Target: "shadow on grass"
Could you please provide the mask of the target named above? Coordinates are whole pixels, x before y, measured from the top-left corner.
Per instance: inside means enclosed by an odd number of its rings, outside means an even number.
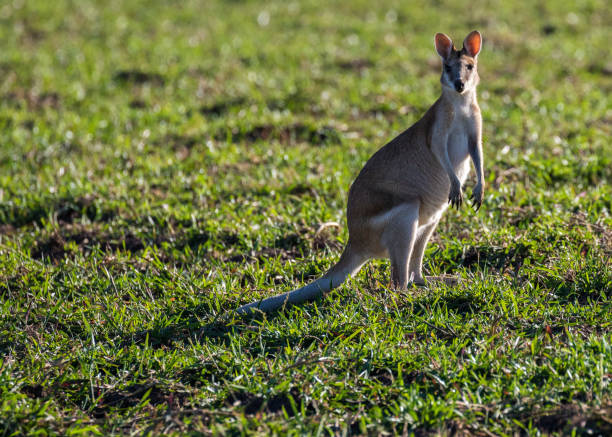
[[[172,347],[175,342],[192,341],[206,341],[227,345],[231,342],[231,337],[235,335],[246,334],[256,335],[260,343],[269,354],[287,345],[306,347],[316,338],[323,339],[335,334],[331,331],[319,332],[311,332],[309,336],[297,335],[286,335],[280,336],[261,328],[258,323],[265,318],[272,321],[282,316],[282,310],[268,315],[258,314],[230,319],[232,310],[219,315],[213,320],[203,325],[199,322],[203,319],[210,318],[214,311],[207,305],[200,305],[180,313],[170,314],[168,318],[182,317],[181,321],[171,325],[144,330],[122,336],[120,343],[122,347],[146,342],[151,348]],[[485,302],[480,298],[472,295],[461,294],[442,297],[430,295],[423,296],[412,303],[415,315],[419,316],[429,312],[433,305],[442,307],[445,311],[452,312],[467,317],[477,314],[485,306]],[[456,336],[439,328],[439,338],[451,341]],[[249,352],[257,354],[258,350],[250,348]],[[333,313],[327,315],[333,318]],[[330,308],[329,312],[336,311]]]
[[[300,404],[304,402],[304,408],[307,413],[314,413],[315,409],[311,403],[304,401],[304,397],[302,391],[296,387],[292,387],[289,391],[265,397],[246,391],[239,390],[231,391],[226,398],[224,402],[224,406],[231,407],[239,407],[243,409],[245,415],[253,415],[262,412],[273,414],[285,411],[289,417],[293,417],[302,409]]]
[[[111,388],[93,385],[89,379],[70,379],[51,384],[46,386],[41,384],[27,384],[22,386],[20,392],[32,399],[48,400],[54,398],[62,402],[69,402],[89,411],[94,418],[99,419],[110,416],[118,410],[134,407],[146,401],[152,406],[164,405],[171,409],[183,409],[188,402],[189,393],[157,384],[150,384],[136,383],[130,384],[123,388]]]
[[[540,410],[532,414],[528,417],[519,418],[520,421],[526,424],[530,423],[544,434],[575,435],[583,436],[590,435],[612,435],[612,423],[609,418],[612,417],[612,406],[594,407],[587,407],[586,405],[570,404],[563,404],[555,406],[552,410]]]
[[[232,143],[243,142],[251,143],[259,141],[267,141],[276,140],[283,144],[294,144],[300,142],[305,142],[315,145],[340,144],[342,140],[342,134],[332,126],[318,126],[301,123],[295,123],[285,126],[279,126],[272,124],[264,124],[242,129],[235,128],[231,129],[227,128],[219,131],[213,137],[218,141],[227,141]]]
[[[536,249],[533,244],[518,243],[513,245],[505,247],[488,246],[468,246],[463,248],[457,247],[452,252],[445,256],[449,262],[449,267],[454,268],[457,266],[462,266],[470,270],[480,270],[484,269],[501,271],[509,267],[516,269],[520,268],[527,258],[532,259],[536,254]]]

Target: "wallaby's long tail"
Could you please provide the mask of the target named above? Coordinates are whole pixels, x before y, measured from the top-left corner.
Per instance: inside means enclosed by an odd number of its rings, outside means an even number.
[[[348,276],[356,274],[367,259],[362,255],[351,248],[351,245],[349,241],[339,261],[332,267],[328,271],[324,276],[305,286],[289,292],[241,306],[236,310],[238,314],[244,315],[261,311],[266,313],[274,311],[284,306],[294,305],[307,301],[313,300],[343,283]]]

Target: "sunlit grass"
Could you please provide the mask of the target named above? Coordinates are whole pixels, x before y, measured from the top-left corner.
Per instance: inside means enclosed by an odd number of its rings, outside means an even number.
[[[0,435],[43,434],[380,434],[384,433],[509,435],[516,434],[610,434],[611,399],[612,169],[609,44],[611,15],[604,1],[524,3],[490,1],[476,8],[461,2],[401,2],[117,1],[15,1],[0,5],[0,303]],[[233,319],[231,310],[254,299],[290,290],[321,275],[338,257],[347,237],[344,215],[349,184],[372,153],[419,118],[439,95],[439,60],[432,46],[435,31],[453,36],[456,46],[475,27],[485,36],[480,63],[479,101],[484,117],[486,195],[482,210],[448,211],[426,252],[427,274],[454,273],[462,279],[456,287],[437,285],[398,292],[388,288],[388,263],[378,260],[325,298],[263,318]],[[317,234],[320,223],[341,223]]]

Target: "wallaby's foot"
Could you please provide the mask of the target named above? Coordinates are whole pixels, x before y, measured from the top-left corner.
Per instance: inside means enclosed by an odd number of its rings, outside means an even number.
[[[421,275],[414,275],[412,279],[412,283],[413,285],[421,287],[426,285],[426,281],[424,277]]]
[[[396,282],[392,279],[389,282],[389,288],[395,290],[405,290],[414,286],[421,287],[425,287],[432,283],[443,283],[448,286],[454,286],[458,284],[461,280],[459,276],[447,274],[435,276],[410,276],[406,286],[402,286],[400,283]]]
[[[444,274],[446,275],[432,276],[427,276],[426,278],[427,282],[440,282],[445,284],[449,286],[453,286],[457,285],[460,281],[459,277],[455,275],[450,275]]]
[[[428,284],[427,283],[427,282],[421,273],[416,273],[416,271],[412,271],[414,272],[410,272],[410,284],[408,285],[413,285],[417,287],[422,287]]]
[[[412,286],[416,286],[421,287],[426,285],[426,279],[421,276],[416,276],[410,275],[406,285],[402,287],[401,284],[395,282],[391,279],[389,282],[389,288],[396,290],[405,290],[411,288]]]

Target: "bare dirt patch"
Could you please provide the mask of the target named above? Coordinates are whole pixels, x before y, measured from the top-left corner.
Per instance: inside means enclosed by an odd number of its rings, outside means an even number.
[[[83,217],[87,217],[88,220],[98,222],[109,222],[118,215],[118,211],[114,208],[101,205],[98,201],[95,195],[87,194],[82,196],[51,199],[44,199],[25,205],[16,205],[12,203],[0,206],[6,221],[3,226],[11,226],[15,228],[36,224],[40,225],[51,217],[59,223],[72,223]]]
[[[241,107],[248,103],[247,99],[243,97],[236,97],[218,101],[205,105],[200,108],[200,113],[205,116],[212,117],[218,117],[225,114],[234,108]]]
[[[149,384],[133,384],[122,390],[111,389],[104,392],[93,411],[93,416],[99,418],[106,417],[113,409],[118,408],[122,409],[132,407],[140,403],[147,394],[148,404],[155,405],[166,404],[169,409],[182,409],[185,405],[188,398],[189,394],[183,391],[169,389]],[[96,391],[103,392],[103,388],[97,388]]]
[[[116,409],[123,409],[133,407],[142,402],[145,397],[150,405],[159,405],[166,404],[169,409],[184,409],[190,394],[183,390],[175,388],[162,387],[155,384],[147,384],[139,383],[130,385],[122,389],[118,389],[100,386],[91,387],[88,380],[74,379],[46,386],[39,384],[28,384],[21,387],[21,392],[33,399],[43,399],[56,398],[62,402],[71,401],[76,401],[84,395],[92,390],[97,402],[91,413],[96,418],[103,418]]]
[[[308,227],[303,227],[296,232],[292,232],[282,235],[275,239],[273,245],[256,250],[243,251],[239,253],[232,254],[236,246],[234,241],[226,241],[227,245],[235,247],[229,249],[229,253],[217,254],[226,261],[235,262],[258,262],[262,263],[271,258],[279,258],[284,261],[293,260],[304,256],[312,251],[330,250],[335,251],[342,249],[343,244],[335,238],[339,225],[335,223],[323,223],[316,231],[312,228]]]
[[[612,229],[603,223],[593,223],[588,220],[588,216],[582,212],[576,212],[571,218],[569,222],[570,228],[581,227],[594,234],[598,246],[603,250],[606,255],[612,255]]]
[[[353,59],[339,60],[336,65],[341,69],[344,70],[361,72],[363,70],[370,68],[374,66],[374,64],[371,60],[363,58],[357,58]]]
[[[569,405],[561,405],[552,410],[543,413],[532,419],[534,424],[538,429],[546,434],[559,433],[566,435],[571,435],[573,430],[577,431],[577,435],[586,435],[601,436],[612,435],[612,406],[597,408],[589,408],[577,405],[567,404]]]
[[[14,91],[4,95],[4,100],[11,102],[18,106],[24,106],[29,110],[36,111],[49,108],[52,109],[57,109],[60,105],[60,97],[58,93],[52,91],[40,92],[33,90],[18,89]]]
[[[280,413],[284,409],[290,417],[295,415],[292,405],[292,400],[299,410],[300,402],[302,396],[300,390],[294,386],[289,392],[278,394],[267,398],[247,392],[241,391],[230,392],[227,397],[225,403],[228,407],[237,406],[244,408],[244,414],[251,415],[264,411],[273,414]]]
[[[133,109],[143,109],[147,107],[147,103],[143,100],[139,99],[133,99],[129,102],[128,106]]]
[[[90,252],[94,247],[99,247],[104,251],[108,251],[123,250],[131,252],[137,252],[145,248],[145,244],[142,239],[129,232],[124,234],[114,234],[95,225],[89,226],[65,223],[48,235],[36,241],[31,251],[32,258],[37,259],[49,259],[53,262],[58,262],[72,251],[72,247],[68,247],[70,243],[75,243],[79,251],[84,252]]]
[[[237,262],[258,262],[262,263],[271,258],[279,258],[284,261],[292,260],[301,257],[304,253],[304,251],[299,250],[300,245],[296,242],[294,246],[290,246],[288,242],[287,244],[280,243],[286,247],[266,247],[258,250],[254,250],[238,253],[237,254],[224,257],[224,261]],[[291,240],[292,236],[288,236],[287,241]]]
[[[275,140],[285,144],[293,144],[301,142],[306,142],[314,145],[339,144],[342,138],[340,132],[333,127],[329,126],[314,126],[301,123],[295,123],[289,125],[279,126],[268,124],[257,125],[247,129],[242,129],[234,128],[230,130],[223,130],[216,133],[214,137],[218,141],[244,142],[268,141]]]
[[[141,70],[134,69],[132,70],[120,70],[116,72],[113,76],[113,81],[123,84],[142,84],[149,83],[155,85],[163,85],[165,82],[165,78],[161,74],[143,71]]]
[[[6,236],[15,233],[16,229],[13,225],[9,224],[3,224],[1,225],[0,226],[0,235],[4,235]]]
[[[608,62],[610,63],[602,64],[592,64],[588,67],[588,71],[594,74],[599,74],[605,76],[612,76],[612,62]]]

